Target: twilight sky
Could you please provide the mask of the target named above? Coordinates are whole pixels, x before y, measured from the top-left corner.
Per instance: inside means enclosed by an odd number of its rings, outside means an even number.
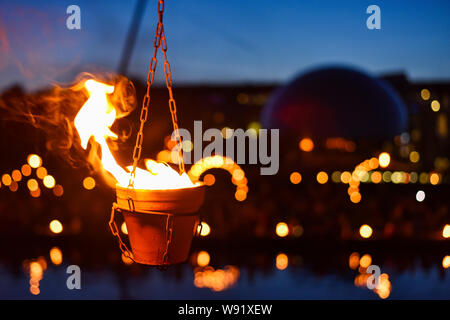
[[[199,83],[262,82],[285,81],[307,69],[329,64],[352,65],[376,74],[383,73],[404,72],[413,80],[450,80],[450,0],[335,1],[331,0],[306,1],[242,0],[213,1],[209,0],[167,0],[164,20],[168,46],[168,53],[175,83]],[[0,89],[19,81],[32,90],[56,81],[67,82],[83,71],[116,71],[136,1],[102,0],[42,0],[16,1],[0,0]],[[145,79],[152,48],[157,17],[156,10],[157,0],[148,1],[129,68],[129,74]],[[67,30],[66,25],[66,7],[76,3],[81,9],[81,30]],[[373,3],[381,8],[381,30],[367,30],[365,9]],[[157,80],[162,80],[163,74],[160,63]]]

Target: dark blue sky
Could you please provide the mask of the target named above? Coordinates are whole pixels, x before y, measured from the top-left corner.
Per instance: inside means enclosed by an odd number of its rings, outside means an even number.
[[[389,73],[402,71],[415,80],[450,79],[450,1],[391,0],[387,1],[339,1],[327,0],[315,1],[231,0],[223,1],[201,0],[166,0],[165,23],[169,55],[175,83],[192,82],[216,83],[229,82],[261,82],[284,81],[309,68],[329,64],[353,65],[373,73]],[[70,81],[78,73],[84,71],[116,71],[127,31],[136,1],[102,1],[98,0],[66,1],[57,0],[45,1],[14,1],[0,0],[0,89],[13,82],[21,82],[32,88],[55,81]],[[131,74],[145,78],[152,49],[156,19],[156,0],[150,0],[146,8],[143,21],[129,69]],[[81,7],[82,29],[78,31],[66,30],[66,9],[71,3]],[[367,30],[365,9],[371,4],[377,4],[381,9],[381,30]],[[164,75],[160,68],[159,79]]]

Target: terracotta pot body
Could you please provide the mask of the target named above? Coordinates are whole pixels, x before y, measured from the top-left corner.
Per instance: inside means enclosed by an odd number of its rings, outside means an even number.
[[[187,260],[189,253],[192,239],[196,232],[200,216],[196,213],[203,203],[205,187],[200,185],[192,188],[161,190],[148,190],[130,189],[116,186],[117,202],[118,206],[123,212],[134,260],[139,263],[150,265],[176,264]],[[167,242],[170,237],[170,243],[167,248]],[[166,262],[164,258],[167,249],[167,255]]]

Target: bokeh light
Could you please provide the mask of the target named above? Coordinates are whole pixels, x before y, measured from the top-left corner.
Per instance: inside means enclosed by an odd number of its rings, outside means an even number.
[[[440,110],[440,105],[439,101],[435,100],[434,99],[431,103],[431,107],[432,111],[437,112]]]
[[[361,237],[365,238],[369,238],[371,237],[373,232],[372,228],[369,225],[365,224],[364,224],[360,227],[359,232],[361,236]]]
[[[33,179],[29,179],[27,182],[27,186],[29,190],[33,192],[34,191],[38,190],[39,189],[39,185],[37,181],[38,180]]]
[[[32,169],[30,165],[26,164],[24,164],[23,166],[22,164],[21,171],[23,176],[27,176],[31,175]]]
[[[53,176],[49,175],[48,175],[44,177],[43,182],[44,186],[49,189],[54,188],[55,184],[55,180]]]
[[[316,177],[317,181],[319,184],[323,184],[327,183],[328,179],[328,174],[326,172],[322,171],[318,173]]]
[[[421,96],[423,100],[429,100],[431,95],[429,90],[427,89],[422,89],[421,92]]]
[[[50,259],[54,265],[59,265],[62,263],[63,259],[63,257],[61,249],[57,247],[52,247],[50,251]]]
[[[57,197],[61,197],[63,195],[64,191],[63,187],[61,185],[57,184],[53,189],[53,194]]]
[[[48,173],[46,168],[44,167],[40,167],[36,169],[36,176],[40,179],[44,179],[47,174]]]
[[[209,235],[211,231],[211,229],[209,225],[205,222],[203,221],[202,220],[201,225],[198,226],[198,232],[200,232],[200,236],[205,237]]]
[[[18,170],[13,170],[12,174],[11,175],[12,179],[17,182],[21,181],[22,177],[22,175],[20,171]]]
[[[123,234],[128,235],[128,232],[127,227],[125,222],[124,221],[121,225],[121,230]]]
[[[443,229],[442,234],[444,238],[450,238],[450,225],[448,224],[446,224]]]
[[[420,202],[424,201],[425,197],[425,192],[421,190],[419,190],[416,194],[416,199],[419,203]]]
[[[2,177],[1,181],[5,186],[9,186],[12,182],[12,179],[10,175],[8,174],[4,174]]]
[[[42,165],[42,161],[41,157],[35,154],[31,154],[27,157],[27,161],[29,165],[33,168],[37,168],[41,166]]]
[[[384,152],[379,155],[379,164],[382,168],[386,168],[390,164],[391,158],[389,154],[390,153]]]
[[[409,158],[412,163],[416,163],[419,162],[420,158],[420,154],[416,151],[413,151],[409,154]]]
[[[208,252],[204,251],[200,251],[197,255],[197,265],[201,267],[205,267],[205,266],[209,265],[210,261],[210,256]]]
[[[215,178],[213,174],[206,174],[203,179],[203,181],[205,185],[210,186],[214,185],[216,179]]]
[[[83,187],[87,190],[91,190],[95,188],[96,184],[95,179],[91,177],[87,177],[83,179]]]
[[[289,260],[287,255],[283,253],[279,253],[276,257],[276,268],[279,270],[285,270],[288,266],[288,260]]]
[[[314,148],[314,142],[309,138],[303,138],[299,143],[299,147],[302,151],[307,152],[309,152],[313,150]]]
[[[444,269],[446,269],[450,267],[450,255],[446,255],[443,259],[442,261],[442,265]]]
[[[49,227],[52,233],[58,234],[62,232],[63,231],[63,227],[62,223],[58,220],[55,219],[50,222]]]
[[[301,174],[298,172],[292,172],[290,175],[290,182],[293,184],[299,184],[301,182],[302,178]]]
[[[279,222],[276,226],[275,230],[276,234],[280,237],[286,237],[289,233],[289,229],[288,225],[284,222]]]

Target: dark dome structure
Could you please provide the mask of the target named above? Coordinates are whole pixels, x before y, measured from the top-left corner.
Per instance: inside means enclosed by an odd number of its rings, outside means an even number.
[[[341,137],[352,139],[366,138],[371,139],[387,139],[405,131],[407,127],[407,113],[405,105],[395,91],[383,80],[353,69],[338,67],[330,67],[310,71],[296,78],[285,86],[279,88],[268,101],[262,113],[262,125],[266,128],[279,128],[282,135],[291,134],[298,136],[307,136],[316,138]]]

